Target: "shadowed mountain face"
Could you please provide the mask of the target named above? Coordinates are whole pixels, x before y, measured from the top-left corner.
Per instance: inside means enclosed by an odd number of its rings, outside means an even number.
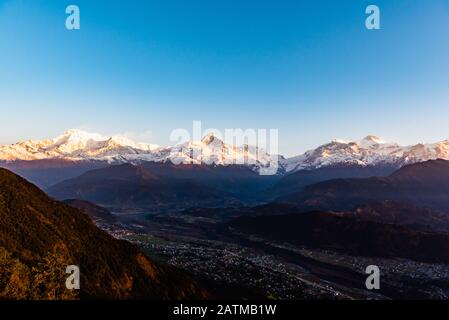
[[[199,165],[189,165],[187,164],[175,165],[171,163],[155,163],[147,162],[142,164],[142,168],[163,179],[188,179],[207,186],[224,192],[231,193],[236,197],[244,201],[250,199],[259,198],[259,192],[270,187],[280,179],[278,175],[268,176],[260,175],[256,172],[245,166],[237,165],[221,166]]]
[[[17,161],[9,163],[4,162],[0,162],[0,166],[9,170],[23,177],[27,180],[35,184],[41,188],[46,188],[62,181],[76,177],[90,170],[101,168],[108,166],[107,162],[103,161],[73,161],[61,159],[47,159],[43,160],[23,161]]]
[[[130,243],[117,240],[97,228],[88,216],[75,208],[53,200],[33,185],[5,169],[0,169],[0,279],[0,298],[37,299],[76,299],[80,297],[122,299],[143,298],[156,299],[203,298],[207,295],[194,281],[177,270],[172,268],[156,264]],[[81,288],[79,292],[68,291],[65,287],[66,276],[65,271],[67,265],[78,265],[81,272]]]
[[[390,224],[395,224],[405,226],[417,230],[441,233],[449,233],[449,214],[441,211],[429,208],[419,207],[414,205],[388,200],[383,201],[367,203],[358,207],[352,212],[347,214],[356,217],[361,220]]]
[[[73,207],[78,209],[87,214],[96,222],[112,223],[116,222],[115,216],[108,210],[93,203],[87,201],[75,199],[69,199],[62,201],[66,204]]]
[[[391,200],[444,211],[449,211],[449,161],[441,160],[435,160],[406,166],[387,177],[376,177],[361,179],[336,179],[315,184],[307,187],[302,191],[281,198],[277,201],[296,203],[304,209],[318,209],[344,211],[351,210],[367,202],[376,201]]]
[[[317,248],[331,249],[359,256],[390,257],[400,257],[429,262],[449,262],[449,235],[443,234],[428,233],[414,230],[399,225],[386,224],[363,220],[343,214],[324,212],[309,212],[309,213],[272,216],[244,217],[238,218],[230,222],[228,226],[246,234],[254,234],[270,240],[286,242],[296,245],[302,245]]]
[[[366,167],[354,165],[340,165],[338,166],[330,166],[316,169],[306,170],[302,170],[289,174],[285,176],[271,188],[266,192],[266,196],[277,197],[287,194],[289,194],[303,190],[306,186],[333,179],[346,178],[366,178],[376,176],[388,176],[399,168],[393,165],[375,166],[368,166]]]
[[[62,182],[48,189],[49,194],[59,199],[80,199],[94,202],[101,205],[137,208],[166,208],[189,207],[198,205],[211,206],[231,206],[239,204],[239,200],[231,194],[224,192],[188,178],[173,178],[156,175],[156,170],[150,171],[141,166],[125,164],[90,171],[76,178]]]
[[[139,166],[149,173],[164,180],[170,179],[187,180],[193,181],[221,191],[233,193],[237,197],[243,200],[257,198],[258,192],[272,186],[276,182],[280,179],[280,176],[262,176],[248,167],[239,165],[220,166],[203,164],[199,165],[180,164],[176,165],[170,162],[143,162]],[[105,168],[112,166],[105,161],[74,161],[59,159],[45,159],[47,160],[17,161],[9,163],[4,162],[0,162],[0,167],[3,167],[23,177],[43,189],[47,189],[66,180],[75,178],[92,170]]]

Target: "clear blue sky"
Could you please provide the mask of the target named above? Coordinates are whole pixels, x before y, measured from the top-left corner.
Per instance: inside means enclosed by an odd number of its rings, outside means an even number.
[[[84,0],[61,1],[51,0],[0,0],[0,143],[12,143],[23,139],[52,137],[69,128],[80,128],[104,134],[153,131],[149,142],[169,145],[169,133],[176,128],[191,128],[193,120],[201,120],[204,127],[223,128],[279,128],[281,154],[293,155],[334,138],[357,139],[371,133],[403,143],[430,142],[449,138],[449,0],[385,0],[363,1],[349,0],[309,1],[202,0],[114,1]],[[76,3],[81,9],[81,31],[65,30],[65,6]],[[377,4],[381,10],[381,31],[365,30],[365,9],[368,4]]]

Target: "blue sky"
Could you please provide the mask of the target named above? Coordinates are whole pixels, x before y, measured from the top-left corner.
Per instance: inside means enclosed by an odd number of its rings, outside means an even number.
[[[176,128],[191,129],[193,120],[201,120],[204,128],[278,128],[280,137],[280,153],[294,155],[334,138],[357,139],[372,133],[404,144],[438,141],[449,137],[449,0],[392,0],[386,1],[327,0],[290,1],[216,0],[113,1],[85,0],[60,1],[54,0],[0,0],[0,143],[11,143],[24,139],[54,137],[69,128],[80,128],[105,134],[130,132],[151,142],[164,145],[169,144],[169,133]],[[81,11],[81,30],[68,32],[65,28],[65,7],[70,4],[77,4]],[[374,3],[381,8],[381,30],[370,31],[365,28],[365,7]]]

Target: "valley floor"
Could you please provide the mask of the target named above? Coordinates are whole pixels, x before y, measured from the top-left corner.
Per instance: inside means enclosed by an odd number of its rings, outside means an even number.
[[[349,256],[339,252],[313,249],[269,241],[241,234],[231,229],[223,228],[220,219],[205,217],[195,217],[178,213],[160,215],[130,214],[116,214],[119,222],[114,224],[97,223],[115,237],[133,242],[141,247],[152,257],[189,272],[203,283],[217,298],[262,299],[288,299],[292,300],[309,299],[449,299],[449,265],[423,263],[405,259],[390,259]],[[365,286],[366,277],[365,268],[369,265],[378,265],[381,271],[381,290],[367,290]]]

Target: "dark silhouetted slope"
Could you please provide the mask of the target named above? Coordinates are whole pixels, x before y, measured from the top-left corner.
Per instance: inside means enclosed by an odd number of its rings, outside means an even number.
[[[115,216],[108,210],[91,202],[77,199],[69,199],[62,201],[66,204],[76,208],[87,214],[95,221],[99,221],[109,223],[114,223],[116,220]]]
[[[76,177],[90,170],[96,169],[108,166],[107,161],[73,161],[65,159],[45,159],[43,160],[22,161],[6,162],[0,162],[0,167],[3,167],[23,177],[27,180],[35,184],[41,188],[46,188],[62,181]]]
[[[361,220],[354,217],[343,214],[324,212],[310,212],[306,213],[272,216],[244,217],[238,218],[230,222],[229,226],[246,234],[254,234],[267,239],[291,243],[297,245],[336,250],[354,255],[382,257],[402,257],[421,261],[449,263],[449,235],[443,234],[428,233],[414,230],[401,226]]]
[[[359,219],[369,221],[373,221],[381,223],[394,224],[406,226],[410,228],[418,230],[445,233],[449,233],[449,214],[438,210],[395,201],[385,200],[383,201],[366,203],[356,208],[351,214],[352,214]]]
[[[80,296],[65,289],[65,269],[67,265],[78,265],[81,271],[81,297],[121,299],[138,298],[159,299],[202,298],[206,294],[192,279],[173,268],[156,264],[130,243],[117,240],[96,227],[88,216],[75,208],[51,199],[34,185],[4,169],[0,169],[0,275],[2,280],[0,284],[0,297],[5,298],[40,299],[72,299]]]
[[[393,165],[375,166],[369,166],[365,167],[356,165],[338,165],[330,166],[314,169],[304,170],[297,171],[286,175],[265,193],[267,197],[278,197],[302,191],[306,186],[333,179],[354,178],[366,178],[376,176],[386,176],[394,172],[398,167]]]
[[[294,193],[279,199],[280,202],[293,202],[305,209],[339,210],[337,211],[351,210],[369,201],[376,201],[391,200],[444,211],[449,211],[449,161],[441,160],[434,160],[406,166],[387,177],[376,177],[361,179],[336,179],[319,183],[306,187],[303,191]]]
[[[48,193],[58,199],[81,199],[109,206],[124,206],[138,208],[155,207],[162,208],[191,207],[200,205],[211,206],[233,205],[239,201],[229,193],[223,192],[190,179],[166,178],[160,177],[141,166],[136,166],[129,164],[125,164],[89,171],[76,178],[64,181],[48,189]]]

